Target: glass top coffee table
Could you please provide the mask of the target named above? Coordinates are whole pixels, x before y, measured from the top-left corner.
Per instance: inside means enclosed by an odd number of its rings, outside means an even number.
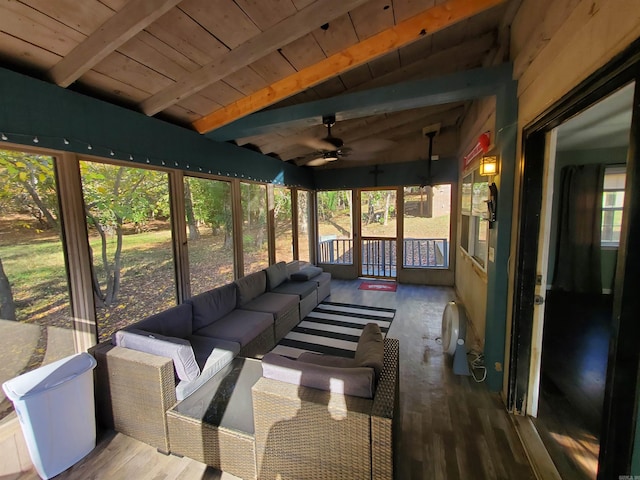
[[[172,453],[189,457],[242,478],[256,478],[253,410],[251,388],[262,376],[261,362],[255,359],[238,357],[187,398],[177,404],[167,412],[170,448]]]

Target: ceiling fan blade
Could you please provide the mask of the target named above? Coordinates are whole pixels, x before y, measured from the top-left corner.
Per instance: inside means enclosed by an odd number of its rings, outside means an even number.
[[[320,166],[324,165],[328,163],[333,160],[331,160],[323,157],[319,157],[309,161],[304,164],[306,166]]]
[[[324,139],[307,137],[300,139],[297,143],[301,145],[305,146],[314,150],[335,150],[336,146],[332,144]]]
[[[383,151],[388,150],[397,146],[397,142],[391,140],[379,138],[370,138],[349,143],[349,146],[353,149],[365,153],[375,153]]]

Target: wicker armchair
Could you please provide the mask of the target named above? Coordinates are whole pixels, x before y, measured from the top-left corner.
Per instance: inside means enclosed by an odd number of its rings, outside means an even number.
[[[360,479],[388,480],[393,478],[393,460],[394,431],[398,422],[398,388],[399,342],[395,339],[385,339],[384,344],[384,365],[374,398],[370,399],[338,394],[262,377],[252,389],[254,414],[257,470],[259,479],[269,480],[278,478],[299,480],[316,478],[353,480]]]

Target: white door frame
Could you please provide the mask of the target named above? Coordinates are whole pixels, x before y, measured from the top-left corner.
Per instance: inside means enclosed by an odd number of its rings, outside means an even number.
[[[545,155],[543,177],[542,202],[540,213],[540,227],[539,234],[535,292],[536,298],[544,300],[541,304],[536,303],[534,307],[532,334],[531,357],[526,407],[526,414],[537,418],[538,409],[541,371],[543,334],[544,330],[545,303],[548,274],[548,265],[550,241],[551,221],[553,210],[553,198],[556,156],[557,136],[557,129],[553,129],[546,137]]]

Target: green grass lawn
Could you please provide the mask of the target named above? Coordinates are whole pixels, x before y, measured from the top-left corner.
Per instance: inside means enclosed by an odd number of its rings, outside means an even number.
[[[18,320],[33,323],[71,327],[69,299],[64,259],[60,239],[54,234],[35,235],[31,232],[22,236],[13,232],[10,240],[0,244],[0,257],[12,285]],[[125,235],[123,239],[121,292],[117,300],[112,306],[98,309],[97,314],[101,338],[105,338],[117,328],[174,305],[176,300],[173,255],[170,230],[165,227],[152,231]],[[189,242],[192,291],[198,293],[233,280],[233,247],[224,245],[224,235],[202,229],[200,240]],[[405,236],[411,238],[449,238],[449,215],[427,218],[406,216],[405,221]],[[329,222],[320,222],[320,234],[350,232],[349,215],[338,215]],[[91,236],[90,241],[93,250],[95,267],[99,279],[104,289],[104,273],[102,265],[100,237]],[[265,252],[261,249],[246,249],[245,269],[255,271],[263,263]],[[387,225],[371,224],[368,230],[375,236],[395,236],[396,220],[392,217]],[[111,262],[116,245],[116,237],[109,237],[107,252]],[[290,249],[289,241],[278,244],[284,249]]]

